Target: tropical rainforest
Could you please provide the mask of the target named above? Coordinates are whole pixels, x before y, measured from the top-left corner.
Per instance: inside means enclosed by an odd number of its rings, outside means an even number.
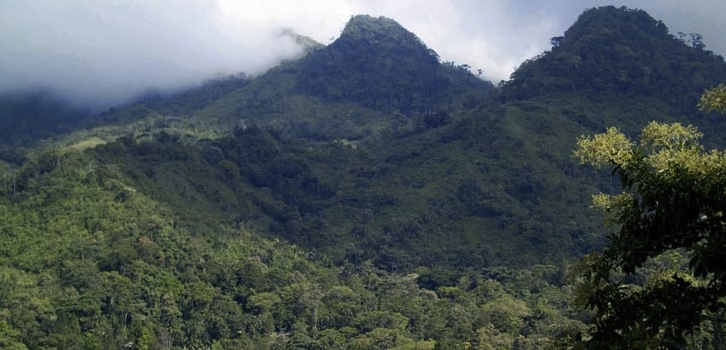
[[[495,85],[472,73],[468,65],[441,61],[436,52],[392,19],[362,15],[352,17],[338,38],[327,46],[306,41],[306,53],[256,76],[241,74],[210,80],[186,91],[146,96],[99,114],[76,109],[46,90],[0,96],[0,349],[416,349],[687,348],[715,350],[725,348],[723,299],[726,292],[722,254],[724,246],[724,153],[726,145],[725,89],[726,61],[706,48],[699,34],[671,34],[666,25],[640,10],[602,6],[585,11],[563,35],[552,39],[552,49],[521,64],[508,80]]]

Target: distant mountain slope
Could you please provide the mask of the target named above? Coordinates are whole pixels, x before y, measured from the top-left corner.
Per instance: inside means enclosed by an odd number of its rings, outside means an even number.
[[[554,93],[566,93],[583,94],[596,98],[615,98],[621,96],[653,97],[665,100],[679,111],[695,112],[695,102],[704,89],[711,87],[714,83],[726,80],[726,68],[722,57],[704,49],[704,44],[695,36],[680,38],[671,34],[664,23],[654,19],[644,11],[610,6],[586,10],[563,36],[552,39],[554,47],[537,58],[524,62],[515,72],[502,91],[504,99],[520,99]]]
[[[91,120],[89,111],[81,110],[51,91],[44,89],[38,89],[26,92],[6,93],[0,95],[0,145],[19,146],[30,146],[39,140],[67,133],[82,126],[88,125]]]
[[[478,79],[461,68],[443,65],[439,62],[438,55],[424,44],[420,39],[393,20],[383,17],[376,18],[365,15],[352,17],[339,38],[326,48],[310,55],[303,60],[297,80],[297,87],[300,91],[318,96],[330,101],[349,100],[377,110],[398,110],[404,114],[419,113],[426,113],[446,105],[454,94],[473,89],[489,90],[493,88],[493,84]]]
[[[455,113],[465,105],[473,107],[493,88],[492,84],[476,77],[464,68],[439,62],[434,52],[426,47],[418,38],[391,19],[357,16],[352,18],[339,38],[328,46],[318,46],[307,43],[308,53],[303,58],[285,62],[255,78],[233,77],[212,82],[169,98],[153,99],[138,104],[146,113],[128,115],[123,109],[109,114],[108,119],[128,121],[161,114],[195,120],[195,124],[216,128],[223,134],[241,125],[276,128],[282,135],[325,141],[339,139],[358,140],[375,138],[392,130],[411,129],[414,124],[440,125],[448,119],[438,112]]]
[[[599,219],[588,209],[591,192],[618,190],[610,181],[587,179],[595,174],[578,167],[569,157],[577,137],[613,125],[635,132],[652,119],[689,121],[683,101],[694,98],[702,87],[716,83],[726,66],[721,58],[670,36],[665,26],[639,10],[605,7],[586,11],[551,51],[523,64],[504,87],[487,98],[491,86],[463,70],[441,64],[432,51],[392,19],[354,16],[338,40],[326,47],[315,48],[301,60],[286,62],[257,78],[231,77],[172,97],[149,101],[106,114],[109,120],[142,121],[122,127],[112,138],[89,131],[81,136],[97,136],[109,142],[125,133],[129,136],[98,149],[125,171],[156,199],[229,223],[244,222],[262,233],[320,250],[339,262],[372,262],[393,272],[423,266],[465,267],[510,264],[526,266],[543,261],[561,261],[598,248],[602,241]],[[697,119],[710,130],[723,130],[725,122],[702,116]],[[627,81],[612,75],[623,70],[654,73],[648,76],[632,74]],[[721,134],[709,137],[713,145],[723,141]],[[482,103],[465,104],[468,96]],[[581,62],[572,70],[568,59]]]

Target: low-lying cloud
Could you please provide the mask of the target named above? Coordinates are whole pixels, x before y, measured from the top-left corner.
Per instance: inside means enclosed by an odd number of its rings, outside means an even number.
[[[300,54],[300,49],[287,37],[279,35],[280,29],[289,27],[326,45],[337,37],[350,16],[361,13],[391,17],[416,34],[444,60],[467,64],[484,71],[484,77],[493,81],[505,80],[521,62],[548,49],[550,37],[561,35],[585,8],[610,4],[644,9],[667,24],[673,33],[682,31],[702,33],[708,48],[720,54],[726,53],[725,24],[721,17],[726,11],[726,4],[716,0],[634,0],[617,3],[588,0],[533,1],[529,0],[462,0],[440,1],[401,0],[393,1],[355,0],[262,1],[212,0],[1,0],[0,5],[0,93],[42,86],[51,88],[79,103],[99,107],[119,104],[149,89],[167,91],[195,84],[212,77],[242,72],[253,74],[261,72],[282,60]]]
[[[42,86],[51,88],[79,103],[101,106],[117,104],[148,89],[167,90],[190,85],[213,76],[240,72],[257,73],[284,58],[293,56],[301,51],[289,38],[282,36],[275,27],[254,23],[243,23],[233,26],[226,25],[218,7],[212,2],[190,0],[138,1],[65,1],[20,0],[1,2],[0,18],[0,92]]]

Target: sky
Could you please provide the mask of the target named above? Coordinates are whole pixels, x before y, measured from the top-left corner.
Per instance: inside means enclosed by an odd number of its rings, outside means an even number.
[[[243,72],[252,75],[259,74],[283,60],[298,57],[302,52],[290,38],[280,34],[285,27],[310,37],[323,44],[329,44],[338,36],[352,15],[365,14],[392,18],[419,37],[444,60],[470,65],[474,71],[482,69],[485,78],[495,83],[507,79],[520,63],[550,48],[549,38],[562,35],[585,9],[605,5],[624,6],[643,9],[666,24],[672,33],[693,32],[702,34],[706,48],[726,57],[726,0],[627,0],[620,1],[570,0],[249,0],[0,0],[0,93],[43,87],[52,89],[81,105],[102,108],[120,104],[146,91],[169,91],[194,85],[211,78]]]

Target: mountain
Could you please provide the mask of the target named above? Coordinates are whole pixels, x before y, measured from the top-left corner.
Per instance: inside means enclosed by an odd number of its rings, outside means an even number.
[[[139,105],[146,113],[122,116],[123,111],[112,113],[106,117],[129,121],[160,114],[185,118],[216,135],[228,134],[230,129],[240,125],[271,127],[284,135],[322,141],[341,139],[353,141],[379,137],[393,124],[403,125],[402,129],[408,129],[410,124],[424,124],[427,117],[430,125],[439,124],[446,119],[436,113],[456,110],[465,104],[472,106],[494,87],[490,83],[480,80],[464,68],[439,62],[433,51],[429,49],[415,36],[390,19],[358,16],[352,18],[339,38],[326,47],[310,46],[309,52],[302,59],[285,62],[256,78],[238,77],[224,84],[229,90],[216,83],[183,93],[176,97]]]
[[[0,346],[20,348],[348,348],[352,349],[497,347],[522,349],[555,344],[584,327],[589,315],[573,310],[565,274],[568,263],[601,247],[606,238],[599,215],[589,208],[591,193],[619,191],[609,175],[578,166],[570,157],[578,136],[617,126],[632,134],[652,119],[698,123],[712,145],[725,146],[724,120],[694,112],[695,96],[723,79],[726,63],[696,41],[686,42],[669,34],[665,26],[640,10],[604,7],[585,11],[550,51],[522,64],[500,90],[476,78],[464,67],[443,63],[418,38],[391,19],[354,15],[337,40],[327,46],[310,45],[306,56],[286,62],[257,77],[240,75],[214,80],[171,96],[158,96],[106,112],[95,121],[101,125],[45,140],[29,152],[12,148],[0,154],[3,179],[0,200]]]
[[[603,240],[599,221],[587,207],[590,193],[613,189],[610,183],[583,180],[583,171],[568,158],[578,136],[616,125],[633,133],[652,119],[693,120],[712,130],[722,130],[725,125],[720,120],[690,115],[679,99],[693,104],[702,88],[717,83],[725,66],[722,58],[670,35],[665,25],[639,10],[606,7],[587,10],[550,51],[522,65],[499,91],[462,69],[439,62],[434,52],[392,19],[353,16],[338,39],[328,46],[313,48],[304,58],[284,63],[259,77],[238,76],[216,81],[173,97],[141,103],[103,116],[127,126],[104,130],[95,136],[107,141],[129,134],[119,149],[118,141],[106,158],[121,162],[153,192],[181,208],[200,205],[200,211],[226,222],[245,222],[269,234],[325,253],[336,261],[370,261],[392,272],[423,266],[467,267],[494,265],[525,266],[544,261],[562,261],[598,248]],[[614,79],[613,71],[651,71],[651,76],[633,75],[632,80]],[[84,132],[68,139],[67,147],[92,135]],[[578,69],[566,66],[572,61],[582,61]],[[196,188],[190,202],[186,188]],[[689,80],[682,71],[696,71]],[[691,91],[685,96],[673,95],[678,91]],[[208,192],[200,183],[217,190]],[[709,141],[718,145],[718,135]]]
[[[535,59],[524,62],[514,73],[511,80],[502,90],[502,96],[508,99],[524,99],[558,92],[584,94],[593,97],[610,99],[622,96],[644,98],[669,96],[668,104],[673,108],[688,113],[695,113],[695,103],[703,90],[713,86],[714,82],[726,81],[726,72],[722,57],[704,49],[704,45],[697,34],[675,36],[669,33],[665,24],[654,19],[643,10],[609,7],[586,10],[563,36],[552,38],[553,48]]]
[[[0,145],[15,146],[28,146],[37,140],[68,133],[75,129],[90,124],[90,111],[80,109],[48,89],[36,89],[28,91],[4,93],[0,95]]]
[[[325,49],[308,56],[303,60],[297,81],[297,89],[331,101],[348,100],[373,109],[389,111],[397,110],[406,115],[414,113],[427,113],[448,105],[455,94],[475,89],[488,90],[494,89],[492,84],[476,78],[463,69],[441,64],[435,51],[428,48],[420,39],[393,20],[383,17],[375,18],[365,15],[352,17],[338,39]]]
[[[68,148],[92,135],[106,142],[132,133],[122,142],[103,147],[137,178],[148,180],[146,189],[181,207],[196,205],[181,188],[196,188],[193,197],[204,203],[200,210],[227,222],[242,221],[256,225],[259,230],[320,251],[337,260],[372,261],[391,271],[436,265],[467,267],[504,264],[522,266],[552,259],[558,261],[599,247],[599,222],[586,207],[589,194],[611,185],[581,180],[582,171],[568,158],[577,136],[613,125],[635,132],[652,119],[676,120],[693,108],[684,108],[681,100],[694,104],[700,90],[718,82],[726,68],[721,57],[669,35],[665,25],[639,10],[607,7],[587,10],[550,51],[522,65],[498,92],[463,69],[440,63],[433,51],[392,19],[354,16],[336,41],[325,47],[311,46],[309,54],[298,60],[286,62],[259,77],[236,76],[209,82],[198,88],[167,98],[157,98],[106,114],[103,118],[123,126],[99,128],[97,133],[80,132],[66,139]],[[686,117],[717,131],[723,129],[725,123],[707,118]],[[211,169],[233,173],[213,176],[188,169]],[[217,190],[208,193],[197,184],[206,183]],[[632,72],[628,80],[612,72]],[[684,71],[695,73],[687,80]],[[166,151],[172,143],[177,151]]]
[[[296,33],[293,29],[289,28],[284,28],[280,33],[281,36],[285,36],[291,39],[298,45],[302,48],[304,53],[308,53],[323,47],[325,46],[309,37]]]

